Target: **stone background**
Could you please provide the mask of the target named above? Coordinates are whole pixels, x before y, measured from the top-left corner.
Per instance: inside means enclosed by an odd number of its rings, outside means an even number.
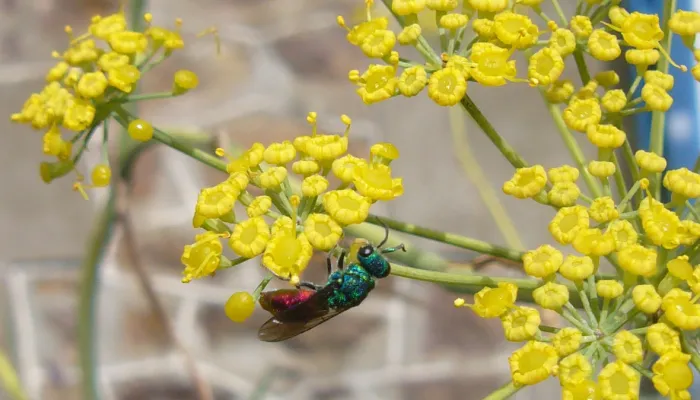
[[[234,290],[252,290],[262,276],[254,265],[247,265],[212,279],[183,286],[179,282],[181,248],[192,240],[191,209],[200,187],[219,179],[179,153],[160,147],[150,150],[138,161],[133,209],[138,249],[180,340],[194,357],[198,371],[212,387],[216,399],[480,399],[508,379],[507,355],[519,346],[504,341],[499,322],[479,320],[471,312],[451,308],[454,295],[433,286],[390,277],[363,306],[297,339],[276,345],[259,343],[254,333],[267,316],[258,311],[245,325],[232,325],[222,311],[222,304]],[[145,91],[168,90],[173,71],[187,67],[200,73],[201,85],[195,92],[173,100],[144,103],[140,113],[163,128],[198,129],[219,133],[236,143],[267,142],[289,138],[307,132],[306,112],[317,111],[322,128],[340,130],[339,114],[353,117],[352,151],[363,155],[376,140],[398,143],[402,154],[394,169],[404,180],[406,194],[378,213],[496,243],[504,243],[473,185],[466,178],[452,150],[447,111],[434,105],[424,94],[412,99],[396,99],[366,108],[347,79],[348,69],[364,69],[369,62],[344,40],[345,33],[335,25],[335,15],[353,16],[360,0],[156,0],[149,3],[157,23],[168,24],[177,17],[185,19],[184,33],[192,45],[157,69],[145,82]],[[93,192],[89,203],[71,191],[68,179],[44,186],[37,174],[41,153],[41,135],[0,118],[0,163],[2,174],[0,194],[0,258],[3,277],[2,337],[13,355],[32,399],[79,399],[76,344],[77,271],[95,214],[103,202],[104,193]],[[135,274],[122,255],[121,236],[118,231],[101,271],[99,304],[100,382],[104,399],[196,399],[195,391],[179,352],[174,351],[135,281]],[[51,66],[50,51],[65,47],[64,25],[71,24],[78,33],[93,14],[113,12],[118,5],[106,0],[4,0],[0,2],[0,109],[5,116],[20,109],[27,95],[41,88],[46,69]],[[515,84],[493,89],[471,85],[469,91],[496,127],[528,160],[551,167],[568,161],[567,154],[541,101],[527,85]],[[553,211],[534,204],[504,197],[498,188],[514,171],[470,120],[467,124],[470,144],[529,248],[550,241],[545,226]],[[517,399],[559,398],[557,382],[553,380],[518,393]],[[213,39],[194,40],[195,34],[212,25],[218,27],[223,43],[222,55],[216,58]],[[417,239],[413,244],[464,261],[473,255]],[[97,162],[97,151],[87,154],[88,162]]]

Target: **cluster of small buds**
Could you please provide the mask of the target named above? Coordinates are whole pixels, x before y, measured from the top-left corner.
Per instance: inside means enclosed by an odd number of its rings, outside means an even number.
[[[184,47],[184,42],[179,32],[180,20],[175,21],[178,29],[170,30],[151,24],[152,14],[143,15],[147,26],[144,32],[128,30],[125,13],[121,10],[115,14],[93,17],[86,33],[75,37],[71,27],[67,26],[65,30],[70,40],[69,46],[64,52],[53,51],[53,57],[59,60],[46,74],[46,85],[41,91],[30,96],[20,111],[11,116],[12,122],[28,124],[35,130],[45,131],[43,139],[43,153],[55,159],[40,164],[40,177],[47,183],[75,171],[77,177],[73,187],[87,199],[85,188],[109,186],[111,178],[111,171],[107,158],[108,125],[111,117],[125,127],[133,139],[143,141],[151,139],[154,130],[150,123],[131,115],[124,107],[127,103],[144,99],[171,97],[181,95],[198,86],[198,78],[194,72],[187,70],[177,71],[173,78],[173,89],[168,93],[136,95],[132,93],[144,74]],[[90,184],[86,184],[84,176],[75,169],[89,141],[101,125],[103,130],[102,162],[92,168]],[[66,139],[67,132],[73,133]]]
[[[230,175],[224,182],[202,190],[196,204],[193,222],[194,228],[204,228],[205,232],[197,235],[193,244],[185,246],[182,257],[184,282],[214,274],[218,269],[227,268],[254,257],[262,256],[262,264],[280,278],[298,281],[300,275],[308,265],[314,250],[329,251],[340,241],[345,226],[365,222],[373,202],[391,200],[403,194],[402,179],[393,177],[390,163],[399,157],[398,151],[391,143],[378,143],[371,147],[369,160],[347,154],[351,119],[344,115],[340,118],[347,127],[343,135],[317,133],[317,114],[311,111],[307,119],[313,129],[311,135],[297,137],[292,141],[271,144],[266,147],[260,143],[255,143],[240,156],[228,159],[227,171]],[[231,260],[224,256],[221,239],[228,239],[228,245],[239,258]],[[247,219],[240,219],[236,216],[234,206],[238,202],[246,208]],[[297,186],[289,175],[289,169],[302,180]],[[225,156],[223,149],[217,149],[218,156]],[[332,181],[336,181],[335,189],[330,189]]]

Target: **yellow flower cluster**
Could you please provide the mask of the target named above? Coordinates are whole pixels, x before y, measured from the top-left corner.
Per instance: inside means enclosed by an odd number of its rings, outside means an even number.
[[[35,130],[44,131],[43,144],[43,153],[56,159],[52,162],[41,162],[40,174],[43,181],[48,183],[73,171],[88,142],[99,126],[103,125],[105,143],[107,139],[107,120],[113,116],[128,129],[129,135],[138,140],[146,140],[153,136],[153,129],[148,122],[139,120],[129,114],[122,105],[137,100],[137,96],[130,96],[144,73],[158,65],[175,51],[184,48],[184,42],[178,31],[151,25],[152,16],[146,13],[144,17],[148,26],[144,32],[129,31],[123,9],[115,14],[93,17],[86,33],[75,38],[71,27],[64,28],[70,40],[69,46],[64,52],[53,51],[53,57],[59,60],[46,74],[46,85],[40,92],[32,94],[26,101],[20,112],[11,115],[12,122],[28,124]],[[104,162],[93,167],[91,185],[83,185],[84,177],[76,171],[77,177],[74,188],[87,197],[83,188],[107,186],[110,182],[111,174],[106,158],[106,149],[102,149]],[[174,75],[172,92],[159,97],[170,97],[182,94],[198,85],[198,78],[192,71],[181,70]],[[73,132],[67,139],[66,132]]]
[[[195,243],[186,246],[181,259],[184,265],[183,282],[212,275],[220,268],[226,268],[260,255],[264,266],[279,277],[297,279],[307,266],[314,250],[329,251],[337,244],[343,234],[343,227],[364,222],[368,216],[371,205],[377,201],[389,201],[403,194],[402,178],[392,177],[391,162],[399,157],[399,151],[390,143],[379,143],[371,146],[369,160],[347,154],[351,119],[344,115],[340,118],[347,127],[343,135],[317,133],[316,113],[310,112],[307,119],[312,127],[311,135],[297,137],[292,141],[271,144],[266,147],[260,143],[255,143],[240,156],[229,160],[227,167],[229,176],[224,182],[202,190],[196,204],[192,226],[207,230],[195,237]],[[228,238],[228,245],[239,258],[232,261],[223,256],[222,238]],[[237,202],[246,207],[247,219],[237,219],[234,207]],[[290,170],[301,178],[297,185],[289,175]],[[337,180],[338,186],[330,191],[331,180]],[[217,154],[224,156],[223,150],[219,149]],[[253,196],[254,191],[261,192],[258,196]]]

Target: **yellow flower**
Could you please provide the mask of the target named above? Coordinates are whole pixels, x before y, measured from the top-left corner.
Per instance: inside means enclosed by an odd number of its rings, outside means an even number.
[[[587,381],[592,376],[592,366],[586,357],[579,353],[574,353],[561,360],[559,364],[559,379],[562,386],[566,388],[577,386]],[[561,332],[565,330],[571,330],[574,328],[564,328]],[[578,334],[579,338],[578,340],[580,343],[580,331]],[[578,348],[578,343],[576,348]]]
[[[205,218],[220,218],[230,213],[232,210],[239,193],[236,191],[228,190],[230,187],[223,185],[218,185],[213,187],[202,189],[197,200],[195,212]]]
[[[46,132],[43,138],[43,154],[55,156],[61,160],[69,159],[72,152],[72,143],[63,139],[59,128],[54,125]]]
[[[398,85],[399,92],[406,97],[412,97],[421,92],[428,82],[428,77],[425,69],[421,66],[413,66],[405,69],[399,78]]]
[[[597,29],[588,37],[588,48],[592,56],[597,59],[603,61],[613,61],[621,55],[621,49],[618,43],[617,37],[601,29]]]
[[[349,189],[337,190],[327,192],[323,197],[323,202],[324,208],[331,217],[340,224],[345,226],[360,223],[365,221],[369,213],[369,209],[371,205],[371,200]]]
[[[426,7],[432,10],[439,11],[451,11],[456,8],[458,4],[458,0],[426,0]]]
[[[673,99],[664,88],[660,87],[656,83],[647,82],[642,88],[641,96],[649,109],[653,111],[660,111],[664,112],[669,110],[673,103]]]
[[[370,147],[370,151],[371,159],[371,163],[377,164],[381,164],[389,166],[391,162],[399,158],[400,154],[397,148],[392,143],[386,142],[382,142],[380,143],[376,143]]]
[[[626,95],[624,91],[620,89],[615,89],[606,92],[601,99],[601,103],[603,107],[606,111],[616,113],[621,111],[627,104],[627,100]]]
[[[304,233],[296,235],[294,231],[280,230],[275,233],[268,243],[263,254],[262,259],[263,265],[278,276],[287,277],[301,274],[308,264],[313,254],[313,249],[306,237]]]
[[[615,335],[612,348],[615,356],[618,360],[628,364],[639,363],[643,360],[644,353],[641,340],[636,336],[628,331],[622,330]]]
[[[99,56],[99,51],[93,39],[87,39],[69,48],[63,55],[64,60],[69,64],[73,66],[79,67],[84,64],[94,62]]]
[[[365,160],[361,159],[348,154],[349,155],[344,156],[333,161],[332,166],[332,171],[336,177],[345,183],[349,183],[353,181],[354,171],[355,167],[359,166],[366,165]]]
[[[271,167],[267,170],[261,173],[258,177],[260,187],[264,189],[274,189],[279,188],[282,183],[287,177],[287,169],[284,167],[278,166],[276,167]]]
[[[104,17],[97,16],[93,18],[88,30],[93,36],[103,40],[108,40],[111,35],[126,30],[127,24],[124,14],[121,12],[113,14]]]
[[[108,85],[107,77],[101,72],[90,72],[84,74],[79,81],[76,88],[76,92],[81,96],[87,98],[96,98],[102,96]]]
[[[40,176],[43,182],[48,184],[54,180],[64,176],[73,171],[75,167],[71,159],[62,160],[55,162],[40,162]]]
[[[255,143],[251,144],[253,145],[243,153],[240,158],[247,166],[247,168],[258,167],[263,160],[265,148],[261,143]]]
[[[251,218],[262,216],[266,214],[270,208],[272,204],[271,198],[268,196],[258,196],[250,203],[246,210],[247,211],[247,215]]]
[[[615,86],[620,83],[620,78],[616,71],[612,70],[606,70],[608,71],[603,71],[596,74],[594,79],[602,86],[607,89],[609,89]]]
[[[59,61],[55,66],[50,69],[45,78],[47,82],[59,81],[63,78],[70,68],[69,64],[63,61]]]
[[[551,85],[545,92],[545,96],[548,101],[554,104],[558,104],[563,103],[569,100],[574,92],[574,88],[573,83],[569,80],[558,80]]]
[[[700,33],[700,15],[697,11],[676,10],[669,20],[668,25],[671,31],[681,36],[693,36]]]
[[[141,32],[125,31],[121,31],[109,35],[108,42],[112,50],[118,53],[128,55],[133,55],[144,52],[148,45],[148,41],[145,35]]]
[[[665,208],[663,204],[647,196],[641,203],[639,209],[643,229],[649,240],[654,244],[658,246],[662,246],[667,249],[672,249],[680,245],[680,237],[679,233],[682,227],[678,216],[673,212]]]
[[[666,159],[664,157],[660,156],[655,153],[642,150],[638,150],[635,154],[635,159],[640,168],[648,172],[657,173],[662,172],[666,169],[667,163]]]
[[[417,39],[421,36],[422,32],[421,26],[418,24],[412,24],[403,28],[401,32],[398,34],[397,38],[398,42],[402,45],[410,45],[416,43]],[[397,4],[397,2],[393,2],[392,5]]]
[[[596,177],[603,179],[607,178],[613,175],[616,171],[616,167],[614,163],[607,161],[594,161],[596,160],[590,162],[587,168],[590,174]]]
[[[460,102],[466,93],[467,87],[466,77],[455,68],[444,68],[433,73],[428,82],[428,96],[439,105],[444,106],[453,106]]]
[[[563,256],[560,251],[549,245],[545,244],[537,248],[537,249],[526,252],[522,257],[524,269],[527,275],[539,278],[545,278],[557,272],[563,261]]]
[[[549,47],[544,47],[529,58],[528,75],[530,82],[537,85],[548,85],[557,80],[563,72],[564,68],[564,62],[561,55],[556,50]]]
[[[576,39],[574,34],[571,30],[563,28],[557,28],[552,34],[549,41],[549,47],[558,52],[562,56],[560,57],[565,57],[573,53],[576,48]]]
[[[589,141],[597,147],[600,148],[614,149],[622,146],[626,139],[626,133],[613,125],[609,124],[595,125],[592,124],[588,126],[586,131]]]
[[[622,285],[618,281],[612,280],[600,280],[596,282],[596,289],[598,296],[607,299],[614,299],[622,295],[624,289]]]
[[[458,55],[450,55],[446,57],[447,62],[443,65],[449,68],[453,68],[459,71],[465,78],[469,78],[473,66],[474,66],[472,62],[466,58]]]
[[[663,39],[664,35],[659,24],[659,16],[656,14],[645,14],[637,12],[632,12],[624,20],[620,28],[624,41],[629,45],[638,49],[649,49],[658,48],[660,39]]]
[[[608,16],[613,24],[617,27],[621,27],[624,23],[625,19],[629,16],[629,12],[625,9],[621,7],[617,6],[612,6],[608,12]]]
[[[541,320],[539,313],[536,309],[528,307],[519,307],[515,306],[501,316],[501,321],[503,326],[505,337],[508,341],[518,342],[533,339],[538,331]]]
[[[107,73],[109,85],[116,88],[125,93],[130,93],[136,83],[140,78],[140,71],[134,65],[124,65],[109,69]]]
[[[647,248],[639,244],[632,244],[621,249],[618,253],[618,260],[622,269],[632,274],[647,277],[653,277],[656,272],[657,254],[655,250]]]
[[[481,39],[485,40],[489,40],[495,37],[495,33],[493,27],[495,23],[491,20],[486,18],[479,18],[472,21],[472,27],[474,31]]]
[[[187,92],[196,88],[199,84],[199,79],[195,72],[188,70],[177,70],[173,77],[173,81],[172,92],[175,95],[181,95]]]
[[[557,213],[549,225],[549,230],[556,241],[562,244],[568,244],[572,243],[579,231],[589,227],[589,217],[587,209],[585,207],[576,205],[578,206],[566,207],[562,207]]]
[[[374,18],[368,21],[363,22],[353,27],[348,33],[346,37],[348,41],[352,44],[356,46],[360,46],[363,41],[373,32],[376,30],[382,30],[387,29],[389,22],[386,17],[382,17],[378,18]]]
[[[195,236],[195,243],[184,246],[181,262],[185,265],[182,282],[186,283],[192,280],[204,277],[213,274],[220,264],[223,247],[220,242],[220,235],[213,232],[206,232]]]
[[[505,11],[497,14],[494,18],[494,32],[497,38],[503,43],[516,49],[522,49],[527,48],[533,45],[537,42],[539,31],[538,27],[534,24],[530,18],[525,15],[517,14],[509,11]]]
[[[557,366],[558,358],[555,348],[551,345],[539,342],[531,341],[524,346],[513,353],[509,358],[512,379],[515,384],[524,385],[532,385],[546,380],[549,376],[555,372]]]
[[[608,364],[599,372],[598,376],[599,390],[603,399],[639,399],[639,393],[640,376],[632,367],[618,360]]]
[[[568,255],[564,260],[558,272],[565,278],[574,282],[580,282],[586,279],[594,273],[594,265],[592,259],[587,256],[579,257],[581,256]]]
[[[582,335],[581,331],[575,328],[570,327],[566,327],[559,330],[552,338],[552,344],[560,357],[565,357],[577,351],[581,345]],[[560,378],[563,385],[565,380],[569,380],[570,376],[565,379],[564,380],[560,374]],[[561,368],[566,359],[560,362],[560,368]],[[575,356],[573,359],[568,361],[569,362],[573,361],[577,358]],[[575,372],[570,370],[569,372]]]
[[[105,72],[112,69],[122,67],[129,64],[130,62],[129,56],[124,55],[116,52],[107,52],[100,56],[97,62],[97,64],[102,71]]]
[[[700,197],[700,174],[698,174],[685,168],[680,168],[682,169],[671,170],[666,173],[663,180],[663,185],[674,194],[681,196],[683,198],[695,198]]]
[[[667,91],[672,89],[674,85],[674,79],[673,75],[669,74],[656,70],[651,70],[644,73],[644,79],[647,84],[655,85]]]
[[[348,144],[348,137],[351,125],[351,119],[345,115],[341,115],[341,121],[347,126],[343,135],[323,135],[317,134],[316,113],[310,113],[307,119],[312,126],[312,136],[296,137],[294,144],[296,149],[307,154],[323,164],[330,163],[347,152]]]
[[[661,307],[669,321],[682,330],[694,330],[700,328],[700,305],[691,302],[691,293],[675,288],[669,291],[663,298]]]
[[[456,30],[467,25],[468,21],[468,17],[466,15],[457,13],[450,13],[442,16],[439,21],[440,26],[446,29],[452,30]]]
[[[363,164],[355,166],[353,170],[353,182],[359,193],[373,200],[382,200],[387,201],[403,195],[403,189],[402,178],[392,178],[391,173],[391,168],[383,164]]]
[[[688,246],[692,245],[697,240],[700,238],[700,223],[690,220],[683,220],[679,229],[679,240],[681,244]]]
[[[504,193],[521,199],[533,197],[542,191],[547,182],[547,177],[544,168],[540,165],[536,165],[531,167],[521,168],[516,169],[514,176],[508,181],[504,183],[503,188]]]
[[[673,399],[691,399],[690,394],[686,391],[693,383],[693,372],[688,364],[692,356],[676,351],[671,351],[662,355],[659,360],[655,362],[652,368],[654,375],[652,379],[655,388],[664,396],[669,396]]]
[[[584,39],[588,37],[592,34],[593,30],[592,22],[587,16],[583,15],[574,15],[570,22],[571,29],[578,39]]]
[[[602,113],[599,101],[597,99],[593,98],[581,100],[573,98],[563,112],[563,118],[567,126],[571,129],[585,133],[589,125],[598,125],[602,117]]]
[[[304,223],[304,231],[311,245],[315,248],[324,251],[329,251],[338,243],[343,233],[342,227],[328,215],[315,213],[308,216]]]
[[[318,162],[314,160],[300,160],[292,163],[292,171],[296,174],[304,176],[309,176],[319,172],[320,170],[320,166]],[[350,157],[349,155],[345,157]],[[335,166],[335,160],[334,163]]]
[[[568,182],[574,182],[578,179],[579,175],[579,171],[577,168],[567,165],[562,165],[562,166],[549,169],[548,174],[549,181],[553,183]]]
[[[470,59],[473,64],[469,74],[479,83],[486,86],[500,86],[505,85],[507,81],[515,79],[516,71],[515,60],[509,60],[514,50],[508,50],[487,42],[478,42],[473,45]]]
[[[96,111],[93,105],[86,101],[81,99],[75,99],[73,103],[67,108],[63,118],[63,126],[74,131],[81,131],[88,128],[92,124]]]
[[[509,309],[513,307],[517,297],[518,288],[515,284],[500,282],[497,288],[483,287],[474,297],[475,305],[465,305],[473,310],[480,318],[495,318],[504,315]]]
[[[645,314],[653,314],[657,312],[660,307],[662,302],[662,298],[657,292],[653,285],[638,285],[633,288],[632,295],[633,300],[637,308]]]
[[[681,255],[667,262],[667,268],[669,273],[674,277],[682,280],[687,281],[692,277],[693,272],[693,268],[689,261],[689,257],[686,255]]]
[[[559,207],[564,207],[573,206],[581,193],[579,187],[573,182],[559,182],[554,184],[552,189],[547,193],[549,202],[553,205]]]
[[[585,255],[592,256],[604,256],[609,254],[615,250],[615,241],[613,237],[609,232],[604,233],[599,229],[595,228],[581,229],[572,243],[573,247],[579,252]]]
[[[249,183],[249,178],[246,172],[234,172],[229,175],[226,181],[219,186],[223,186],[230,191],[237,193],[244,191]]]
[[[645,68],[649,66],[654,65],[659,61],[660,55],[659,51],[655,49],[646,49],[642,50],[636,49],[630,49],[625,52],[625,59],[627,63],[640,67]]]
[[[357,82],[360,87],[357,90],[364,103],[369,105],[375,103],[391,98],[394,94],[398,81],[395,75],[395,69],[393,66],[372,64],[362,75]]]
[[[424,9],[426,4],[425,0],[396,0],[391,3],[392,12],[393,10],[397,15],[404,16],[412,14],[417,14]]]
[[[390,54],[396,42],[396,37],[393,31],[384,29],[378,29],[369,34],[362,42],[360,45],[361,49],[366,56],[372,58],[381,58]]]
[[[237,224],[232,232],[229,244],[233,251],[240,256],[247,258],[252,258],[263,253],[270,238],[270,232],[269,227],[262,216],[256,216]]]
[[[607,231],[611,233],[615,241],[616,251],[619,251],[626,247],[637,243],[638,239],[638,235],[633,225],[628,220],[617,220],[610,223]]]
[[[615,206],[614,200],[609,196],[605,196],[594,199],[589,209],[589,215],[597,222],[602,223],[609,222],[615,219],[620,215]]]
[[[569,292],[566,286],[548,281],[547,283],[533,291],[533,298],[537,304],[546,309],[558,310],[569,301]]]
[[[269,164],[279,165],[283,165],[293,160],[296,156],[296,150],[290,141],[285,141],[281,143],[273,143],[268,146],[263,152],[263,159]]]
[[[494,13],[503,11],[507,8],[508,4],[508,0],[467,0],[467,2],[474,10],[485,13]]]
[[[646,340],[650,349],[659,355],[662,355],[674,351],[680,351],[681,347],[679,333],[664,323],[656,323],[648,327],[646,336]]]

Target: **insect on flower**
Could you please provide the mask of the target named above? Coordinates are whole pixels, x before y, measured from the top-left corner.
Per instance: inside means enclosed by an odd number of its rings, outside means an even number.
[[[327,259],[328,279],[325,285],[316,285],[310,282],[300,282],[295,289],[281,289],[262,293],[259,300],[262,307],[272,314],[271,318],[260,327],[258,336],[261,341],[272,342],[284,341],[307,331],[360,304],[375,286],[375,280],[390,275],[390,264],[383,255],[399,250],[406,251],[404,245],[381,249],[388,239],[389,229],[384,225],[386,234],[381,243],[376,247],[369,243],[362,246],[357,252],[357,262],[350,263],[346,268],[343,264],[347,253],[343,250],[338,259],[336,271],[332,271],[331,253],[329,252]]]

